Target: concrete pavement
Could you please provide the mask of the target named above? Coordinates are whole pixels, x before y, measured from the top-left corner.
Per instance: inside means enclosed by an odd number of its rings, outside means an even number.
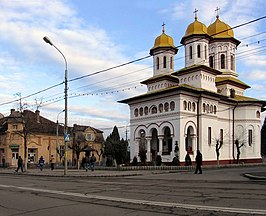
[[[122,171],[123,170],[115,169],[109,170],[99,169],[94,171],[88,170],[87,172],[81,168],[80,170],[74,169],[68,169],[66,176],[63,169],[57,169],[51,170],[47,168],[41,171],[37,168],[32,168],[27,170],[27,172],[20,172],[16,173],[14,167],[13,169],[9,168],[3,169],[2,167],[0,170],[0,174],[26,175],[39,176],[67,177],[118,177],[141,176],[165,174],[172,174],[174,173],[183,175],[176,175],[180,180],[190,179],[195,167],[186,168],[186,167],[176,170],[167,170],[165,167],[161,169],[154,169],[144,170],[138,169]],[[237,169],[238,173],[237,175],[248,178],[254,180],[266,180],[266,164],[261,164],[252,166],[250,165],[237,167],[233,166],[231,167],[229,166],[216,168],[212,166],[203,166],[203,172],[204,172],[202,176],[197,178],[204,180],[206,175],[206,179],[220,180],[222,179],[226,180],[232,179],[236,179],[236,176],[232,177],[227,175],[229,170],[233,169]]]

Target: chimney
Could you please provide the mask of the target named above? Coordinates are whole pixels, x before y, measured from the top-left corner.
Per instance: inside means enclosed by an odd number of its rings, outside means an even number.
[[[15,110],[16,109],[11,109],[10,111],[12,115],[13,113]]]
[[[40,111],[38,110],[35,111],[36,117],[36,122],[39,123],[40,123]]]

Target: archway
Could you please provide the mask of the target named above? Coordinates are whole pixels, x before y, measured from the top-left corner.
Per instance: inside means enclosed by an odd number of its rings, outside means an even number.
[[[161,150],[163,150],[162,154],[165,155],[170,155],[170,154],[172,150],[172,141],[171,132],[169,127],[165,127],[164,132],[163,145],[163,149]]]
[[[159,145],[158,132],[157,130],[153,128],[152,131],[151,146],[152,161],[155,161],[157,153],[158,151],[159,153]]]
[[[185,141],[185,148],[188,153],[193,153],[193,144],[194,134],[194,130],[192,126],[189,126],[187,129],[187,131]]]

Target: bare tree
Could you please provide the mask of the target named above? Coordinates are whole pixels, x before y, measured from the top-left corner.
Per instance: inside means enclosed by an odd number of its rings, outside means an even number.
[[[223,145],[223,141],[219,140],[221,139],[216,139],[215,150],[216,150],[217,164],[219,167],[220,150],[221,149]]]
[[[240,141],[241,142],[239,139],[235,139],[235,144],[237,152],[237,163],[239,163],[239,162],[241,151],[240,151],[243,146],[245,145],[243,141],[242,142],[240,145]]]

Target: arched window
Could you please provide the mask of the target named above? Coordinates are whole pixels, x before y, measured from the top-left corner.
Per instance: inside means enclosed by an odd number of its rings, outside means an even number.
[[[214,56],[210,56],[209,59],[209,66],[212,68],[214,68]]]
[[[159,104],[159,112],[162,113],[163,111],[163,104]]]
[[[151,108],[151,112],[152,114],[156,114],[157,112],[157,107],[156,106],[152,106]]]
[[[203,104],[203,112],[207,111],[206,110],[206,106],[204,102]]]
[[[134,111],[135,118],[136,117],[138,117],[138,111],[137,107]]]
[[[201,56],[201,49],[200,45],[197,45],[197,57],[200,58]]]
[[[194,101],[192,104],[192,111],[195,112],[196,106]]]
[[[165,112],[168,112],[169,110],[169,103],[167,102],[164,104],[164,108]]]
[[[216,114],[217,110],[216,106],[214,106],[214,114]]]
[[[205,61],[207,58],[207,45],[205,45],[205,52],[204,50],[205,56]]]
[[[175,108],[175,103],[176,102],[172,101],[170,103],[170,109],[172,112]]]
[[[221,69],[225,69],[225,55],[223,54],[221,54]]]
[[[187,102],[185,101],[184,100],[183,105],[184,110],[188,109],[187,108]]]
[[[163,68],[166,68],[166,56],[164,56],[163,59]]]
[[[213,113],[213,105],[211,105],[210,108],[210,113]]]
[[[170,69],[173,69],[173,57],[171,55],[170,60]]]
[[[260,112],[258,110],[256,113],[256,117],[259,118],[260,118]]]
[[[235,56],[231,55],[231,70],[234,70],[234,57]]]
[[[192,59],[192,46],[189,46],[189,58]]]
[[[159,68],[159,63],[160,65],[159,61],[159,57],[157,57],[156,60],[156,65],[157,71]]]
[[[139,112],[141,117],[142,115],[143,117],[143,108],[141,107]]]
[[[148,109],[147,105],[144,109],[144,114],[147,115],[148,115]]]
[[[190,112],[191,108],[191,102],[189,100],[188,105],[188,109]]]

